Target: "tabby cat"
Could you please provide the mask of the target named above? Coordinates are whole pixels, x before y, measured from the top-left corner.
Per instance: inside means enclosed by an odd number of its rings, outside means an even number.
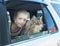
[[[34,16],[33,16],[31,20],[26,23],[26,25],[25,29],[27,34],[31,34],[40,32],[42,30],[43,26],[42,16],[38,18]]]

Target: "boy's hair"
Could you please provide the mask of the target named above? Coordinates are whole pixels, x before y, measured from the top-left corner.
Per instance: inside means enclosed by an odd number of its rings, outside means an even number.
[[[16,12],[15,10],[14,16],[17,16],[18,13],[27,13],[27,11],[25,10],[17,10]]]

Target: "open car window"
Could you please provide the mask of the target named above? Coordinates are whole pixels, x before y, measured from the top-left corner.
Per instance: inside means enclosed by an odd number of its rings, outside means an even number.
[[[56,26],[53,18],[48,10],[45,5],[41,4],[41,7],[40,10],[32,10],[32,11],[29,11],[29,13],[28,13],[28,19],[26,20],[31,21],[32,18],[33,18],[34,15],[38,20],[35,20],[37,22],[35,25],[33,24],[33,21],[31,22],[33,26],[34,25],[36,28],[32,28],[30,27],[31,31],[33,29],[37,32],[33,33],[31,32],[31,34],[29,35],[28,33],[27,35],[21,35],[21,36],[17,36],[15,39],[11,39],[11,43],[21,42],[20,41],[29,40],[29,39],[32,39],[40,36],[47,35],[47,34],[53,34],[54,33],[57,32],[57,27]],[[10,18],[11,16],[9,15],[9,25],[11,25],[11,19]],[[42,19],[39,21],[39,18],[41,18],[42,17]],[[37,26],[40,26],[37,30]],[[41,24],[38,24],[40,22]],[[27,28],[30,26],[27,26]],[[30,23],[27,23],[30,24]],[[10,14],[10,13],[9,13]],[[38,21],[38,22],[37,21]],[[30,25],[31,26],[31,25]]]

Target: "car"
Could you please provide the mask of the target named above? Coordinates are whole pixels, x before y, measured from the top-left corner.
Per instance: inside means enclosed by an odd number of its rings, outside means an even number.
[[[45,2],[47,3],[43,2],[34,0],[24,1],[17,0],[19,1],[14,0],[16,1],[12,0],[14,1],[9,1],[2,3],[0,3],[0,14],[1,12],[0,17],[0,45],[3,46],[1,45],[10,46],[60,46],[59,43],[60,45],[60,18],[56,11],[55,12],[54,8],[50,2]],[[31,17],[35,15],[37,18],[42,16],[43,26],[42,30],[41,31],[41,32],[36,33],[29,36],[23,35],[24,36],[19,36],[15,39],[13,40],[9,37],[12,37],[10,35],[11,31],[10,33],[10,25],[12,20],[13,22],[13,16],[11,16],[11,11],[13,13],[14,10],[18,10],[21,9],[28,10],[30,14],[28,15],[30,15],[29,19],[33,18]]]

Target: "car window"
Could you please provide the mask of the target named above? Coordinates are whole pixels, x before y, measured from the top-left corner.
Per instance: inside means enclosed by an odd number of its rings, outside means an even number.
[[[59,12],[60,8],[60,4],[57,4],[51,3],[52,6],[55,10],[59,16],[60,18],[60,10]]]
[[[32,14],[32,16],[36,16],[36,18],[39,20],[39,18],[43,18],[40,20],[41,26],[37,29],[36,33],[33,33],[31,32],[32,34],[29,35],[21,35],[21,36],[18,36],[15,39],[11,39],[11,43],[21,42],[20,41],[28,40],[31,39],[51,33],[52,34],[54,33],[57,32],[56,24],[55,24],[54,20],[51,14],[50,14],[50,12],[48,11],[47,6],[44,5],[41,5],[41,7],[40,10],[38,10],[35,12],[35,14]],[[8,21],[9,22],[9,27],[11,25],[11,16],[9,16],[10,14],[9,12],[7,12],[8,14],[9,21]],[[30,16],[31,14],[29,14],[30,12],[28,13],[29,15],[28,16],[29,21],[31,20],[30,18],[32,17]],[[36,23],[36,28],[39,24],[38,24],[39,22],[36,20],[38,23]],[[40,28],[42,29],[40,30]],[[29,28],[27,27],[27,28]],[[39,31],[38,30],[39,29]],[[33,13],[33,12],[32,13]],[[28,23],[29,24],[29,23]],[[34,24],[33,24],[34,25]],[[42,28],[41,28],[42,27]],[[33,29],[33,28],[32,28]],[[36,30],[36,29],[35,29]],[[37,31],[38,31],[38,32]]]

